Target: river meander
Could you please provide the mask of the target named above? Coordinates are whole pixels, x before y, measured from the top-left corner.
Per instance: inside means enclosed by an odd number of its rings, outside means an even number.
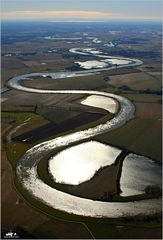
[[[126,64],[120,65],[116,64],[116,66],[113,65],[106,68],[94,69],[73,72],[43,73],[30,73],[14,77],[8,81],[8,86],[15,89],[23,91],[35,93],[56,94],[85,94],[105,97],[106,98],[110,98],[119,103],[118,111],[111,120],[92,128],[70,134],[51,140],[40,143],[28,150],[22,157],[18,163],[16,170],[16,176],[18,180],[23,186],[27,190],[29,191],[31,195],[41,201],[45,204],[55,209],[78,215],[96,217],[111,217],[132,216],[140,214],[151,214],[160,212],[161,206],[161,199],[152,199],[130,202],[126,202],[122,203],[118,202],[109,202],[95,201],[74,196],[55,189],[43,182],[38,176],[37,169],[37,165],[40,160],[56,148],[66,146],[73,143],[77,143],[79,141],[89,139],[94,136],[108,132],[118,128],[124,125],[128,121],[134,117],[134,105],[129,100],[124,97],[110,93],[94,91],[72,90],[49,90],[33,88],[29,88],[21,85],[21,80],[38,76],[48,76],[55,80],[55,79],[69,77],[74,77],[98,74],[103,71],[107,71],[118,68],[133,66],[137,66],[143,63],[139,60],[126,58]],[[75,49],[74,52],[80,54],[84,54],[80,49]],[[107,58],[107,56],[95,54],[100,58]],[[121,59],[120,57],[113,59]],[[102,105],[101,108],[106,109]]]

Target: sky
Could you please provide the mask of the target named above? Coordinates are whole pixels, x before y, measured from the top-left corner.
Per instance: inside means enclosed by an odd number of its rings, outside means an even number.
[[[1,18],[3,19],[26,20],[26,19],[33,20],[54,20],[54,21],[67,19],[66,21],[76,20],[83,21],[92,21],[115,20],[161,20],[161,10],[162,0],[1,0]]]

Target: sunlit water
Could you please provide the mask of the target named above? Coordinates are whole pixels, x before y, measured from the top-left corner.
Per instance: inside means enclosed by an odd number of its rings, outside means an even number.
[[[67,146],[71,143],[74,143],[80,140],[88,139],[94,136],[108,132],[118,128],[126,123],[129,119],[133,118],[134,110],[134,106],[129,100],[124,97],[104,92],[75,90],[74,91],[68,90],[62,90],[58,91],[32,88],[25,87],[20,84],[20,80],[30,77],[37,76],[51,76],[52,79],[56,79],[68,77],[76,77],[97,74],[100,72],[127,66],[137,66],[143,63],[139,60],[135,59],[129,59],[133,62],[130,64],[108,67],[99,70],[95,69],[76,72],[42,73],[32,73],[12,78],[8,82],[9,87],[28,92],[38,93],[53,94],[57,93],[62,94],[86,94],[102,96],[112,98],[119,103],[119,110],[113,119],[97,126],[86,130],[70,134],[38,144],[27,151],[17,164],[16,173],[17,179],[23,186],[27,190],[36,198],[40,200],[47,205],[53,208],[70,213],[86,216],[97,217],[120,217],[129,215],[134,216],[138,214],[152,214],[160,211],[162,202],[161,199],[153,199],[140,201],[120,203],[114,203],[95,201],[76,197],[66,193],[64,193],[49,186],[42,181],[38,176],[37,169],[37,165],[39,161],[57,147]],[[99,57],[106,58],[104,55],[94,55]],[[77,50],[80,55],[82,51]]]
[[[86,69],[99,68],[103,68],[108,66],[108,64],[103,61],[104,62],[100,61],[94,61],[96,60],[92,61],[88,61],[82,62],[77,61],[79,62],[74,62],[79,65],[81,66],[79,67]]]
[[[146,157],[137,155],[135,154],[129,154],[124,160],[123,164],[121,178],[120,177],[120,182],[121,192],[122,190],[121,196],[128,196],[145,193],[145,188],[148,186],[156,186],[161,188],[162,176],[161,165],[152,160]]]
[[[133,62],[130,60],[120,59],[110,58],[108,59],[102,60],[103,62],[107,62],[111,64],[124,65],[131,63]]]
[[[138,59],[134,59],[123,57],[115,57],[106,55],[102,55],[99,53],[95,53],[92,55],[96,56],[94,57],[105,58],[100,62],[107,62],[114,65],[112,66],[107,68],[109,68],[109,69],[122,68],[126,66],[126,67],[131,66],[137,66],[142,64],[143,63],[142,61]],[[88,55],[92,54],[92,50],[90,47],[90,49],[86,48],[73,48],[69,50],[69,51],[76,54],[87,55]],[[104,71],[106,68],[103,68]],[[116,67],[114,66],[115,64],[116,66]],[[101,72],[101,69],[100,70]]]
[[[52,176],[56,182],[60,183],[64,183],[68,184],[77,185],[85,181],[90,180],[99,169],[106,166],[112,165],[115,161],[117,157],[121,152],[121,150],[115,148],[95,141],[88,141],[90,142],[83,143],[72,147],[65,150],[53,157],[49,161],[49,171]]]
[[[81,105],[82,104],[90,106],[97,107],[101,108],[101,107],[111,113],[115,114],[118,110],[118,103],[115,99],[107,97],[94,95],[90,95],[92,96],[89,96],[85,99],[81,101]]]

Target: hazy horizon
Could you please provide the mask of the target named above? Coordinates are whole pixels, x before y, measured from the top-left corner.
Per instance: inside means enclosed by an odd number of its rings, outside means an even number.
[[[34,20],[57,21],[98,21],[127,20],[134,20],[132,21],[141,20],[160,21],[162,17],[161,8],[162,4],[162,0],[109,0],[111,1],[103,0],[45,0],[7,0],[1,0],[1,7],[2,11],[1,16],[2,20]]]

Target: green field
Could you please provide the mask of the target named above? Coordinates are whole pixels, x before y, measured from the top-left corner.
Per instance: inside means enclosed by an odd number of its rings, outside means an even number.
[[[162,123],[157,120],[153,119],[146,119],[136,118],[127,123],[127,124],[119,129],[113,131],[99,136],[95,137],[95,140],[98,140],[108,144],[112,144],[116,146],[125,148],[137,154],[143,155],[159,160],[160,162],[162,157],[161,146],[162,146],[161,141],[161,133],[160,128]]]
[[[119,31],[112,34],[109,30],[97,29],[90,28],[71,33],[72,28],[68,34],[69,37],[84,36],[84,40],[77,42],[68,43],[65,41],[52,41],[45,40],[42,36],[38,37],[40,33],[40,28],[33,30],[37,32],[37,38],[26,40],[20,38],[29,34],[31,30],[19,32],[20,39],[10,44],[4,43],[2,47],[2,86],[6,85],[8,80],[13,77],[19,75],[32,72],[50,72],[69,71],[75,66],[74,62],[78,61],[97,60],[92,56],[78,56],[69,52],[69,48],[89,47],[104,52],[106,55],[121,56],[125,55],[132,58],[137,58],[143,61],[142,65],[138,67],[117,69],[92,76],[77,77],[59,79],[41,78],[37,78],[32,81],[24,80],[22,84],[31,87],[50,89],[79,89],[104,91],[125,96],[132,101],[136,108],[135,117],[120,128],[93,138],[94,140],[114,146],[122,148],[124,153],[130,152],[146,156],[161,162],[162,154],[162,140],[161,131],[162,127],[161,106],[161,95],[152,94],[142,94],[141,90],[156,90],[159,94],[162,86],[161,67],[161,37],[155,28],[151,29],[147,29],[147,33],[139,33],[140,29],[144,31],[144,27],[140,28],[127,29],[120,26]],[[97,111],[104,114],[99,119],[88,121],[88,117],[82,125],[75,117],[92,109],[79,108],[79,99],[75,96],[57,96],[45,94],[40,94],[27,93],[15,90],[11,90],[2,95],[6,101],[2,103],[2,133],[4,129],[2,137],[3,148],[2,155],[2,170],[3,200],[2,209],[4,213],[2,221],[4,221],[3,228],[17,228],[21,227],[38,239],[43,238],[51,238],[55,239],[62,238],[68,239],[69,236],[75,239],[81,238],[108,239],[143,239],[161,239],[161,218],[160,214],[149,216],[140,215],[135,217],[127,217],[112,219],[82,217],[59,211],[48,206],[41,202],[30,193],[24,189],[16,177],[16,165],[25,152],[33,146],[41,142],[92,127],[105,122],[113,117],[113,114],[104,115],[106,113]],[[66,125],[69,118],[78,122],[78,125],[70,130],[64,131],[41,139],[37,139],[33,144],[27,144],[15,141],[7,142],[6,137],[12,129],[27,121],[13,136],[17,136],[52,122],[57,125],[62,122]],[[38,173],[40,178],[51,186],[56,187],[54,183],[49,177],[47,171],[47,163],[49,156],[65,149],[65,147],[56,149],[51,153],[40,161],[38,165]],[[135,197],[122,198],[118,194],[114,196],[113,201],[128,201],[139,200],[146,197],[142,194]],[[107,180],[113,183],[118,170],[111,166],[105,177]],[[102,40],[102,44],[96,44],[89,40],[90,47],[84,42],[87,37],[83,35],[86,31],[91,38],[95,36]],[[104,45],[110,41],[120,41],[116,47],[109,48]],[[31,109],[37,110],[37,114],[26,112],[25,106],[31,106]],[[45,28],[40,34],[49,35],[49,30]],[[58,189],[66,192],[66,186],[59,186]],[[9,53],[13,53],[16,55],[8,57],[3,55]],[[57,50],[51,54],[47,52],[51,49]],[[81,140],[76,143],[70,144],[70,147],[82,142]],[[59,35],[64,36],[65,33],[59,30]],[[78,108],[77,110],[73,110],[73,104]],[[116,186],[112,186],[108,189],[114,190]],[[128,90],[124,90],[123,86],[128,87]],[[43,220],[39,222],[40,218],[40,213]],[[52,32],[58,31],[55,27]],[[59,105],[63,109],[57,109]],[[36,53],[30,55],[31,51]],[[84,97],[81,94],[79,98]]]

